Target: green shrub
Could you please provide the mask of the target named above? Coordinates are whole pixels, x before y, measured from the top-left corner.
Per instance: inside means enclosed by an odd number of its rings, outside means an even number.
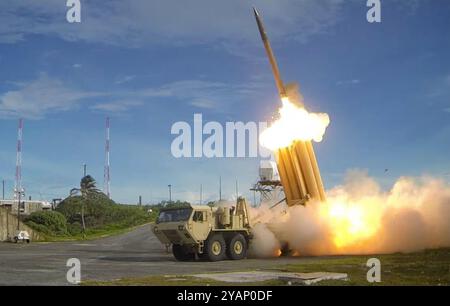
[[[36,222],[31,221],[27,221],[26,224],[34,230],[35,230],[46,235],[53,235],[53,234],[45,225],[34,223]]]
[[[32,227],[45,234],[52,235],[66,235],[77,236],[81,234],[85,237],[86,235],[124,229],[150,222],[156,218],[156,211],[150,214],[147,212],[148,208],[132,205],[125,205],[117,204],[97,189],[95,189],[95,180],[90,176],[90,182],[86,182],[88,177],[82,179],[79,189],[73,189],[70,196],[63,200],[53,212],[44,212],[34,213],[27,218],[26,222]],[[84,223],[86,228],[83,234],[82,221],[82,211],[84,211]]]
[[[68,223],[67,226],[67,230],[70,235],[78,235],[82,233],[82,227],[81,223],[77,222],[73,222],[75,223]]]
[[[58,206],[56,210],[64,215],[69,223],[79,222],[81,225],[81,211],[82,205],[84,205],[85,213],[85,222],[87,227],[97,226],[105,223],[105,214],[111,206],[116,206],[115,202],[109,199],[106,195],[100,193],[91,195],[87,200],[80,196],[75,196],[69,197],[63,200]]]
[[[134,205],[129,205],[117,204],[102,193],[92,194],[87,200],[80,196],[73,196],[67,198],[59,204],[56,210],[65,216],[69,224],[68,229],[69,233],[74,234],[78,234],[81,229],[81,209],[83,204],[85,211],[85,223],[87,229],[99,229],[108,228],[112,225],[116,228],[126,228],[150,222],[155,216],[147,213],[147,208]]]
[[[31,214],[25,219],[25,223],[31,227],[37,230],[46,234],[50,234],[63,235],[67,234],[67,221],[64,215],[58,212],[54,211],[38,211]]]

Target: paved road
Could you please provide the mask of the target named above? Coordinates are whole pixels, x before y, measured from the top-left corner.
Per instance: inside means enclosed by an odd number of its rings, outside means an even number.
[[[171,254],[167,254],[164,248],[150,231],[150,226],[146,225],[126,234],[90,241],[78,242],[42,243],[20,244],[0,243],[0,285],[67,285],[66,276],[67,270],[66,263],[69,258],[78,258],[81,262],[81,272],[83,280],[112,280],[127,277],[135,277],[166,274],[173,275],[220,271],[229,271],[247,269],[269,269],[283,264],[297,262],[309,259],[301,258],[252,259],[237,261],[211,262],[176,262]]]

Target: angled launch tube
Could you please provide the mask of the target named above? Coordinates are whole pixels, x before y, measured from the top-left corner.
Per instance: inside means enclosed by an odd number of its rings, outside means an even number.
[[[311,141],[296,141],[288,147],[279,149],[276,153],[276,160],[281,182],[286,196],[286,201],[289,206],[304,204],[311,199],[324,202],[326,199],[324,188],[316,158],[313,146]],[[255,7],[254,13],[259,31],[272,69],[279,95],[281,99],[288,98],[287,92],[282,80],[279,69],[261,18]]]

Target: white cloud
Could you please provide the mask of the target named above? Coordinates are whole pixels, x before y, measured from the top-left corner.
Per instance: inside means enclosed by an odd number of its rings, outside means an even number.
[[[70,110],[77,106],[78,103],[84,99],[101,95],[101,93],[85,92],[71,89],[64,85],[62,81],[58,79],[48,77],[44,72],[35,80],[30,82],[18,83],[18,88],[7,92],[0,95],[0,117],[7,118],[20,116],[31,119],[42,119],[46,114]]]
[[[144,103],[141,101],[128,101],[118,100],[120,101],[116,101],[108,103],[101,103],[91,106],[90,109],[100,111],[112,113],[122,113],[127,111],[131,108],[142,105]]]
[[[431,86],[426,95],[427,98],[441,98],[450,96],[450,74],[448,75],[442,76],[440,77],[436,80],[434,82]]]
[[[133,80],[137,76],[133,75],[127,75],[129,76],[125,76],[118,79],[115,83],[116,84],[121,85],[119,84],[127,83]]]
[[[24,35],[21,33],[16,33],[8,34],[10,33],[5,33],[0,35],[0,43],[9,44],[13,44],[24,40]]]
[[[78,24],[69,24],[65,19],[67,8],[62,0],[23,0],[21,1],[0,1],[0,42],[11,43],[20,41],[32,34],[54,35],[68,41],[82,41],[131,46],[137,46],[150,43],[189,44],[215,41],[226,42],[241,42],[258,43],[257,31],[251,9],[251,5],[256,5],[263,16],[272,39],[276,39],[287,36],[304,41],[311,35],[324,32],[337,21],[343,0],[320,0],[310,1],[288,0],[261,0],[257,1],[239,0],[218,1],[202,0],[181,1],[175,0],[156,1],[138,0],[82,1],[82,22]]]
[[[226,105],[231,105],[235,102],[245,100],[247,96],[255,93],[264,86],[262,82],[255,81],[245,84],[234,84],[219,82],[199,80],[194,79],[192,80],[183,80],[169,83],[159,86],[144,88],[130,92],[126,92],[116,93],[134,101],[156,101],[161,101],[162,99],[171,98],[181,103],[186,103],[197,108],[208,109],[215,109],[218,113],[224,110]]]
[[[71,66],[76,69],[83,67],[82,66],[82,65],[77,63],[76,63]]]
[[[199,99],[193,99],[190,103],[191,105],[199,108],[212,109],[216,107],[217,105],[217,103],[216,103],[212,100],[201,98],[197,98]]]
[[[213,109],[218,112],[222,112],[234,103],[244,101],[250,95],[258,92],[260,88],[264,86],[264,82],[254,80],[246,84],[231,84],[220,82],[197,80],[184,80],[146,88],[121,91],[97,92],[90,92],[72,88],[59,79],[50,77],[45,73],[41,73],[36,80],[25,82],[8,82],[16,88],[0,94],[0,118],[11,118],[22,117],[30,119],[43,119],[47,114],[67,111],[75,109],[92,97],[102,100],[90,105],[89,109],[96,111],[122,113],[146,103],[154,103],[170,97],[176,103],[186,103],[194,107],[204,109]]]
[[[349,80],[341,80],[336,83],[336,84],[340,86],[341,85],[356,85],[360,83],[361,81],[358,79],[353,79]]]
[[[211,109],[215,107],[219,101],[231,96],[230,87],[223,83],[197,80],[184,80],[164,85],[161,89],[166,92],[172,97],[182,100],[188,101],[189,104],[198,108]]]
[[[207,109],[214,109],[219,112],[224,110],[226,105],[231,105],[237,101],[243,102],[251,94],[256,92],[263,86],[262,83],[255,81],[245,84],[231,84],[219,82],[196,80],[185,80],[166,84],[159,88],[148,89],[146,92],[165,94],[159,96],[173,97],[181,101],[186,101],[191,105],[198,108]]]
[[[404,11],[411,15],[417,14],[416,13],[420,6],[423,1],[424,3],[424,0],[395,0],[394,2]]]

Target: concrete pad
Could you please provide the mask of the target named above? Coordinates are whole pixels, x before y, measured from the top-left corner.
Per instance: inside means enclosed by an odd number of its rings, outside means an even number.
[[[263,271],[250,271],[246,272],[232,272],[222,273],[200,274],[192,275],[195,277],[225,282],[239,283],[252,282],[261,282],[269,280],[279,280],[286,281],[287,284],[300,284],[309,285],[325,280],[347,280],[348,278],[347,274],[345,273],[318,272],[310,273],[293,273],[285,272]]]
[[[296,277],[286,276],[282,276],[277,279],[285,281],[289,284],[296,284],[309,285],[325,280],[340,280],[347,281],[349,276],[345,273],[320,272],[316,272],[312,273],[297,273]]]

